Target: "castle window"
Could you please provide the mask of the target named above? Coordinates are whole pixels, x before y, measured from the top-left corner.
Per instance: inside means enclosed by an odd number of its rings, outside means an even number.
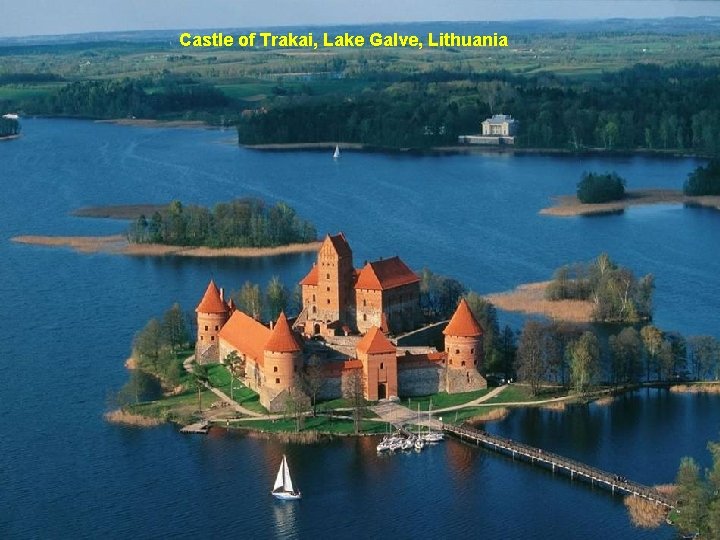
[[[331,302],[331,300],[329,299],[327,299],[327,304],[330,304]]]
[[[384,363],[381,362],[380,365],[380,369],[384,369]]]
[[[330,275],[328,272],[326,275],[326,279],[330,279]]]
[[[452,359],[449,359],[449,364],[452,365],[453,363]]]
[[[219,326],[217,324],[215,327],[215,331],[218,331],[219,330]]]
[[[317,313],[317,309],[316,306],[313,306],[312,310],[313,314],[316,314]]]
[[[316,300],[316,296],[314,293],[312,296],[312,301],[315,302]]]
[[[209,336],[211,337],[211,341],[214,341],[215,336]]]
[[[276,366],[274,366],[273,371],[273,372],[277,372],[278,371],[278,367]]]
[[[363,307],[366,307],[367,306],[367,302],[366,299],[363,299]]]
[[[477,361],[475,359],[473,362],[473,365],[477,365]]]
[[[209,328],[206,324],[205,329],[205,331],[208,331]]]
[[[367,314],[363,314],[363,321],[367,321]]]
[[[456,349],[455,352],[455,354],[460,354],[460,350],[458,349]]]
[[[275,378],[276,384],[280,384],[280,378],[276,378],[276,380]]]
[[[474,349],[473,347],[470,351],[471,354],[474,354]]]
[[[327,292],[330,292],[330,287],[327,287]]]
[[[201,335],[200,338],[201,341],[204,341],[204,336]]]
[[[461,366],[465,366],[466,362],[464,361],[462,361],[461,364]]]

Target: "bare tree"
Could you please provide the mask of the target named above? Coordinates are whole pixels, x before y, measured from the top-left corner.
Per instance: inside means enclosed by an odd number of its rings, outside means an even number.
[[[316,409],[317,397],[322,387],[325,378],[321,366],[315,357],[311,357],[298,376],[298,381],[299,385],[311,400],[313,418],[316,415]]]
[[[353,409],[353,415],[355,434],[360,432],[361,423],[364,411],[367,404],[364,394],[364,383],[362,371],[358,369],[354,369],[347,374],[343,379],[343,397],[348,400],[349,404]]]

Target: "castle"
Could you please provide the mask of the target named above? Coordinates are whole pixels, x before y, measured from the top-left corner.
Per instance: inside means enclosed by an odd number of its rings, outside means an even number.
[[[231,300],[225,300],[223,291],[211,281],[196,309],[198,331],[195,357],[201,362],[220,362],[235,353],[245,364],[245,384],[259,394],[261,404],[272,412],[284,411],[291,388],[298,386],[298,378],[308,364],[318,366],[323,379],[317,397],[321,399],[339,398],[351,373],[360,373],[365,399],[372,401],[398,396],[420,396],[445,391],[451,393],[483,389],[488,385],[480,372],[482,366],[483,330],[473,315],[466,301],[462,299],[444,331],[444,351],[437,351],[434,347],[402,346],[402,333],[421,328],[423,319],[420,303],[420,279],[397,257],[367,263],[360,269],[354,268],[351,249],[344,235],[327,235],[319,250],[317,261],[300,283],[302,291],[302,311],[292,324],[282,312],[276,322],[267,326],[236,308]]]

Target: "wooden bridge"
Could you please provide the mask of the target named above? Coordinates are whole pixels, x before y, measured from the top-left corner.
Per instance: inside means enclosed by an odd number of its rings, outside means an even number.
[[[502,437],[490,434],[484,431],[462,426],[443,424],[443,431],[459,438],[460,440],[470,442],[509,456],[522,459],[532,464],[563,473],[567,475],[572,479],[579,479],[614,492],[636,496],[664,506],[671,509],[675,507],[676,501],[652,488],[629,480],[621,476],[604,471],[574,460]]]

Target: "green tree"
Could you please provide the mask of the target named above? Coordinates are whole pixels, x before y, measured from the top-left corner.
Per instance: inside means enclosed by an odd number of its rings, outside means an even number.
[[[246,281],[239,292],[235,296],[235,301],[239,310],[257,319],[259,319],[262,313],[263,307],[263,297],[259,285]]]
[[[173,352],[177,351],[187,344],[189,340],[189,336],[184,314],[179,304],[177,302],[163,314],[162,327],[163,342],[168,344]]]
[[[642,350],[643,344],[639,332],[632,327],[626,327],[618,334],[610,337],[609,341],[611,360],[611,371],[614,384],[622,383],[637,382],[642,371]]]
[[[266,291],[267,302],[269,311],[269,318],[274,321],[279,315],[283,311],[287,310],[288,297],[288,293],[286,288],[280,280],[278,276],[273,276],[268,284]]]
[[[626,181],[614,172],[603,174],[585,172],[577,186],[577,198],[584,204],[593,204],[604,203],[616,200],[620,200],[624,198],[625,192]]]
[[[486,370],[492,372],[496,371],[498,367],[502,365],[501,359],[500,342],[500,333],[497,315],[497,311],[494,305],[490,302],[476,293],[471,291],[464,296],[471,311],[483,329],[483,359]]]
[[[569,347],[570,365],[570,375],[571,383],[575,391],[580,394],[585,393],[595,379],[599,371],[599,361],[600,357],[598,340],[594,333],[586,331],[576,340],[571,343]]]
[[[133,344],[133,349],[141,367],[148,368],[154,373],[159,374],[159,361],[162,348],[166,345],[161,323],[153,317],[146,325],[135,337]]]
[[[676,480],[677,490],[677,496],[679,507],[675,520],[675,525],[684,533],[695,533],[704,530],[703,523],[706,517],[708,502],[708,495],[706,489],[701,480],[698,466],[692,458],[686,457],[681,460]]]

